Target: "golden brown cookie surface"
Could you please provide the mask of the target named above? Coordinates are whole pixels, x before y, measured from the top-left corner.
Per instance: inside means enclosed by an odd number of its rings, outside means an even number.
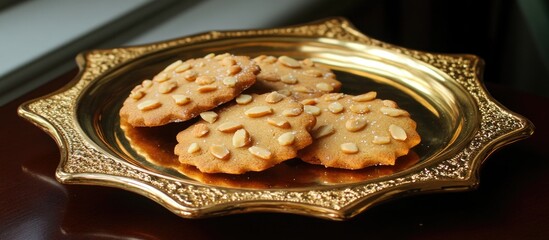
[[[335,79],[335,74],[329,69],[321,66],[308,59],[299,61],[290,57],[284,56],[278,57],[261,55],[252,60],[259,65],[261,69],[261,73],[257,77],[257,83],[252,87],[251,91],[262,92],[278,91],[285,94],[289,93],[297,99],[314,98],[326,93],[337,92],[341,88],[341,83]]]
[[[173,63],[168,66],[151,80],[145,80],[133,89],[120,110],[121,117],[125,119],[133,126],[158,126],[173,122],[185,121],[194,117],[201,113],[231,100],[254,83],[259,69],[248,57],[226,54],[216,55],[210,54],[203,58],[191,59],[184,62],[180,60]]]
[[[260,95],[242,95],[236,98],[235,103],[231,103],[216,110],[200,114],[203,119],[176,135],[178,143],[174,150],[181,163],[196,166],[201,172],[212,173],[222,173],[239,174],[250,171],[261,171],[271,167],[283,161],[296,157],[297,151],[312,143],[312,139],[308,131],[315,125],[315,117],[304,112],[302,104],[289,97],[274,92]]]
[[[420,138],[416,130],[416,124],[410,117],[408,112],[399,108],[394,101],[377,99],[375,91],[357,96],[352,96],[339,93],[327,94],[316,99],[304,100],[303,104],[309,104],[304,107],[305,111],[309,112],[316,116],[317,122],[312,132],[314,143],[299,152],[299,157],[306,162],[323,165],[329,167],[349,169],[359,169],[374,165],[393,165],[397,157],[406,155],[410,148],[420,143]]]

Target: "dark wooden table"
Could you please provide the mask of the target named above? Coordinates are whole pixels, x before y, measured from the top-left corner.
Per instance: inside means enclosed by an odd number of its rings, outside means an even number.
[[[495,98],[509,108],[529,118],[537,128],[533,136],[528,139],[507,146],[490,156],[482,168],[480,187],[473,191],[421,195],[394,200],[377,206],[348,221],[336,222],[295,215],[272,213],[254,213],[205,219],[182,219],[147,198],[131,192],[105,187],[77,185],[62,185],[55,180],[54,173],[60,158],[57,145],[46,133],[16,115],[16,108],[25,101],[49,93],[61,87],[76,75],[76,71],[71,71],[40,88],[0,108],[0,239],[237,239],[286,239],[299,234],[311,239],[339,239],[343,236],[352,236],[360,239],[549,239],[549,155],[548,98],[525,94],[501,85],[488,84],[488,89]]]

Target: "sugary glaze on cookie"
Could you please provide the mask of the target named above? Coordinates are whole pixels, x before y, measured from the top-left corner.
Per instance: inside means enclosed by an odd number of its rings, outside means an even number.
[[[202,58],[191,59],[184,62],[179,60],[172,63],[150,80],[145,80],[133,89],[120,110],[121,117],[126,119],[133,126],[158,126],[173,122],[178,122],[190,119],[201,113],[233,99],[256,82],[256,76],[260,70],[258,66],[251,62],[248,56],[235,56],[227,53],[218,55],[210,54]]]
[[[299,157],[306,162],[323,165],[327,167],[350,169],[359,169],[374,165],[393,165],[397,157],[406,155],[410,148],[420,143],[420,137],[416,131],[416,123],[410,117],[408,112],[399,108],[394,101],[377,99],[377,92],[371,92],[356,96],[352,96],[339,93],[327,94],[321,97],[302,101],[305,105],[304,110],[316,116],[317,122],[312,132],[314,143],[299,152]]]
[[[335,79],[335,75],[330,69],[321,66],[315,63],[310,59],[306,59],[299,61],[287,56],[276,57],[272,56],[261,55],[252,60],[259,65],[261,69],[261,73],[257,77],[257,82],[250,90],[250,92],[263,92],[278,91],[283,94],[291,95],[297,99],[302,99],[318,97],[326,93],[337,92],[341,88],[341,83]]]
[[[177,135],[178,144],[175,148],[175,154],[178,155],[181,163],[196,166],[201,172],[239,174],[250,171],[262,171],[286,160],[296,157],[297,151],[312,143],[312,138],[309,132],[315,124],[315,117],[305,112],[302,104],[291,98],[275,92],[259,95],[242,95],[236,98],[235,102],[229,104],[202,116],[201,120]]]

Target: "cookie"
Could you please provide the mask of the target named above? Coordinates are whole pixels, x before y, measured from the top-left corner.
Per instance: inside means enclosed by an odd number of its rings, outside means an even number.
[[[201,113],[202,119],[177,135],[177,144],[174,151],[181,163],[196,166],[201,172],[210,173],[220,173],[239,174],[250,171],[262,171],[286,160],[296,157],[297,151],[312,143],[312,138],[309,132],[315,124],[315,117],[305,112],[302,104],[290,97],[285,96],[276,92],[259,95],[242,95],[236,98],[235,102],[226,105],[217,110]]]
[[[246,56],[236,56],[226,53],[219,55],[210,54],[202,58],[188,60],[184,62],[179,60],[168,66],[150,80],[145,80],[133,89],[120,110],[120,116],[128,121],[133,127],[144,126],[150,127],[164,125],[171,122],[180,122],[193,118],[199,114],[231,100],[255,83],[259,68]]]
[[[330,167],[348,169],[359,169],[374,165],[394,165],[396,158],[407,154],[409,150],[420,142],[420,137],[416,131],[416,123],[410,117],[408,112],[399,108],[395,102],[390,100],[381,100],[376,98],[376,92],[371,92],[356,96],[352,96],[339,93],[327,94],[319,98],[306,100],[303,102],[305,111],[315,115],[318,121],[312,132],[314,143],[299,152],[299,157],[306,162]]]
[[[338,92],[342,84],[335,79],[335,75],[330,69],[321,66],[315,63],[310,59],[306,59],[299,61],[287,56],[278,57],[262,55],[252,59],[261,68],[261,72],[257,77],[257,82],[250,90],[250,92],[264,92],[277,91],[287,95],[291,95],[297,99],[302,99],[318,97],[326,93]]]
[[[343,184],[360,182],[396,173],[409,168],[419,162],[419,156],[411,150],[407,155],[398,158],[393,166],[377,166],[356,170],[351,170],[335,168],[329,168],[319,165],[307,164],[298,159],[292,159],[260,172],[251,172],[239,175],[215,174],[203,173],[193,166],[180,163],[173,150],[177,143],[175,135],[183,129],[189,127],[184,124],[170,124],[163,126],[150,128],[132,127],[121,119],[120,126],[132,149],[140,155],[147,161],[158,166],[174,169],[189,178],[206,184],[227,187],[265,189],[276,187],[294,188],[311,186],[319,183],[326,184]]]

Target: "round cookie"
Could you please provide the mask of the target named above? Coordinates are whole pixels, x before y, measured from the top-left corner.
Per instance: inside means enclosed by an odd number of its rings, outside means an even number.
[[[407,154],[409,149],[420,143],[420,137],[416,131],[416,123],[410,117],[408,112],[399,108],[394,101],[376,99],[376,91],[356,96],[352,96],[339,93],[327,94],[319,98],[304,100],[304,109],[317,117],[317,124],[311,133],[315,140],[312,144],[298,153],[299,157],[306,162],[330,167],[348,169],[360,169],[368,166],[379,165],[394,165],[396,158]]]
[[[297,99],[304,99],[318,97],[326,93],[338,92],[342,84],[335,79],[335,75],[330,69],[321,66],[315,63],[310,59],[306,59],[299,61],[287,56],[278,57],[262,55],[253,59],[254,62],[259,65],[262,71],[258,74],[256,84],[250,90],[250,92],[265,92],[278,91],[283,94],[291,95]]]
[[[146,126],[150,127],[164,125],[171,122],[178,122],[190,119],[201,113],[233,99],[256,82],[256,76],[261,70],[245,56],[236,56],[226,53],[219,55],[209,54],[203,58],[191,59],[184,62],[179,60],[168,66],[151,80],[145,80],[133,89],[120,110],[120,116],[128,121],[133,127]]]
[[[175,154],[179,156],[179,161],[184,164],[196,166],[201,172],[239,174],[250,171],[262,171],[286,160],[296,157],[297,151],[312,143],[312,138],[309,132],[314,125],[316,120],[314,116],[304,112],[303,105],[294,99],[275,92],[259,95],[254,94],[248,95],[243,94],[236,98],[235,103],[224,106],[215,112],[209,111],[201,114],[202,119],[177,135],[178,143],[175,148]]]

